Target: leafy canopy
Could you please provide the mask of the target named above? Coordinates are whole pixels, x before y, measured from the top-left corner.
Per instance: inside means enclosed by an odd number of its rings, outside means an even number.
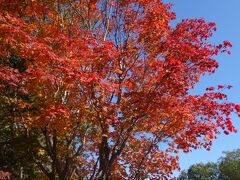
[[[237,150],[224,152],[224,156],[220,157],[217,163],[213,163],[211,162],[204,164],[202,163],[191,165],[187,171],[182,171],[179,177],[177,178],[180,180],[236,180],[240,179],[240,175],[239,171],[240,165],[240,151],[238,148]]]
[[[0,77],[1,107],[7,108],[2,117],[12,122],[16,131],[36,140],[34,150],[28,153],[39,169],[50,179],[58,178],[63,179],[77,178],[102,179],[126,178],[137,179],[141,177],[158,178],[168,177],[174,169],[178,169],[178,153],[180,149],[186,152],[193,148],[205,147],[209,149],[217,134],[222,133],[221,128],[226,134],[237,131],[232,124],[230,116],[231,112],[239,113],[239,105],[227,101],[227,97],[221,90],[231,87],[220,86],[215,91],[211,86],[203,95],[190,95],[189,92],[204,74],[208,73],[213,74],[219,64],[213,57],[222,52],[230,52],[226,49],[232,45],[227,41],[219,45],[212,44],[208,40],[216,29],[215,23],[208,23],[201,19],[191,19],[183,20],[174,27],[170,26],[170,22],[175,19],[175,14],[170,10],[171,5],[165,4],[160,0],[131,0],[127,1],[113,0],[42,0],[38,1],[32,0],[0,0]]]

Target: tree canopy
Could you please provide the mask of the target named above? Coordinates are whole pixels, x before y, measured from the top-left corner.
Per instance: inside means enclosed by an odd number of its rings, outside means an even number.
[[[178,178],[180,180],[236,180],[240,179],[240,175],[239,171],[240,165],[240,149],[236,149],[238,150],[224,152],[224,156],[220,157],[217,163],[213,163],[211,162],[204,164],[202,163],[191,165],[187,171],[182,171]]]
[[[204,164],[202,163],[198,163],[200,164],[195,164],[189,167],[189,168],[186,173],[186,171],[182,171],[179,177],[177,178],[180,180],[215,180],[219,179],[218,167],[216,163],[208,163]]]
[[[224,152],[224,156],[219,159],[219,165],[220,177],[223,179],[235,180],[240,179],[240,171],[239,173],[240,165],[240,149],[239,149],[232,151],[228,151]]]
[[[189,92],[199,80],[202,75],[214,73],[218,66],[218,62],[214,59],[219,53],[228,52],[231,42],[225,41],[221,44],[210,43],[209,39],[216,29],[215,23],[209,23],[202,19],[189,19],[183,20],[175,26],[171,26],[170,22],[175,19],[175,14],[171,9],[171,4],[165,4],[160,0],[131,0],[127,1],[113,0],[38,0],[0,0],[0,104],[1,132],[5,133],[5,142],[9,146],[3,146],[14,150],[16,158],[28,155],[36,170],[30,169],[33,174],[37,172],[49,179],[109,179],[168,178],[174,170],[179,169],[177,156],[179,151],[187,152],[194,149],[203,147],[209,149],[217,134],[224,133],[236,132],[229,115],[233,112],[239,114],[240,106],[227,101],[227,96],[221,91],[232,86],[209,87],[204,94],[192,95]],[[12,172],[15,165],[7,164],[0,168]],[[13,143],[12,138],[16,138],[19,145]],[[14,145],[21,146],[21,150],[13,148]],[[22,163],[19,167],[23,166],[25,159]]]

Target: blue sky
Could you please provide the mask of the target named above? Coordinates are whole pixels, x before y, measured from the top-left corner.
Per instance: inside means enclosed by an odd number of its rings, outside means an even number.
[[[205,88],[211,86],[215,86],[219,84],[228,85],[228,84],[233,85],[233,89],[225,92],[229,95],[229,100],[233,102],[240,103],[240,13],[239,9],[240,5],[240,0],[179,0],[164,0],[164,2],[170,2],[174,4],[172,9],[176,14],[178,23],[181,19],[192,18],[203,18],[208,21],[214,21],[217,25],[217,31],[214,35],[211,41],[217,44],[225,40],[229,40],[233,44],[233,48],[231,50],[231,55],[223,54],[217,57],[217,59],[220,64],[219,68],[214,75],[208,76],[203,77],[196,87],[193,93],[202,93]],[[223,151],[226,151],[235,149],[240,148],[240,118],[233,116],[234,123],[239,131],[239,133],[226,136],[227,135],[220,135],[217,140],[214,141],[211,151],[201,150],[193,150],[191,153],[185,154],[184,153],[180,154],[180,167],[183,169],[187,169],[190,165],[201,162],[205,163],[211,161],[216,162],[221,155]]]

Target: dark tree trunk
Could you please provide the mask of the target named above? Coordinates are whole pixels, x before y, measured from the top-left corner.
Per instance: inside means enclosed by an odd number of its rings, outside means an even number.
[[[99,145],[99,169],[97,174],[96,177],[97,180],[108,180],[110,175],[109,168],[109,158],[110,150],[108,144],[108,139],[107,135],[103,134],[102,137],[101,143]]]

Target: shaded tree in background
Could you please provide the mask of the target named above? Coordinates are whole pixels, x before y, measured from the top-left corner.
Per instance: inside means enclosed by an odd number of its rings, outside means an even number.
[[[227,48],[232,45],[226,41],[219,45],[211,44],[208,40],[216,29],[215,23],[208,23],[201,19],[184,20],[174,27],[170,27],[171,20],[175,19],[175,15],[171,10],[169,4],[165,4],[158,0],[132,0],[128,1],[112,0],[60,0],[56,1],[46,0],[35,1],[31,0],[0,0],[0,55],[1,129],[10,134],[14,132],[14,136],[7,136],[7,142],[14,142],[13,139],[20,138],[18,145],[22,150],[10,143],[7,149],[13,149],[14,155],[20,164],[21,151],[29,154],[31,163],[49,179],[110,179],[123,178],[136,179],[148,177],[153,178],[168,178],[174,169],[178,169],[178,153],[180,149],[187,153],[190,149],[203,147],[209,149],[217,134],[235,132],[230,116],[232,112],[239,114],[240,109],[239,105],[227,101],[227,97],[221,90],[231,88],[219,85],[215,90],[211,86],[203,95],[190,95],[189,92],[204,74],[212,74],[218,66],[217,62],[212,56],[222,52],[228,52]],[[21,162],[20,167],[25,166],[25,162]],[[9,167],[10,173],[14,171]]]
[[[215,163],[209,163],[205,164],[201,163],[200,164],[196,164],[191,166],[190,167],[187,171],[182,171],[178,179],[181,180],[217,180],[219,175],[218,168],[217,164]]]
[[[230,151],[224,152],[225,156],[221,157],[219,160],[219,164],[220,178],[230,180],[236,180],[240,179],[240,149],[234,151]]]
[[[240,179],[240,175],[239,171],[240,167],[240,151],[239,149],[237,150],[224,152],[224,156],[220,157],[217,163],[210,163],[202,164],[204,163],[197,164],[190,166],[188,170],[186,171],[182,171],[178,178],[180,180],[236,180]]]

